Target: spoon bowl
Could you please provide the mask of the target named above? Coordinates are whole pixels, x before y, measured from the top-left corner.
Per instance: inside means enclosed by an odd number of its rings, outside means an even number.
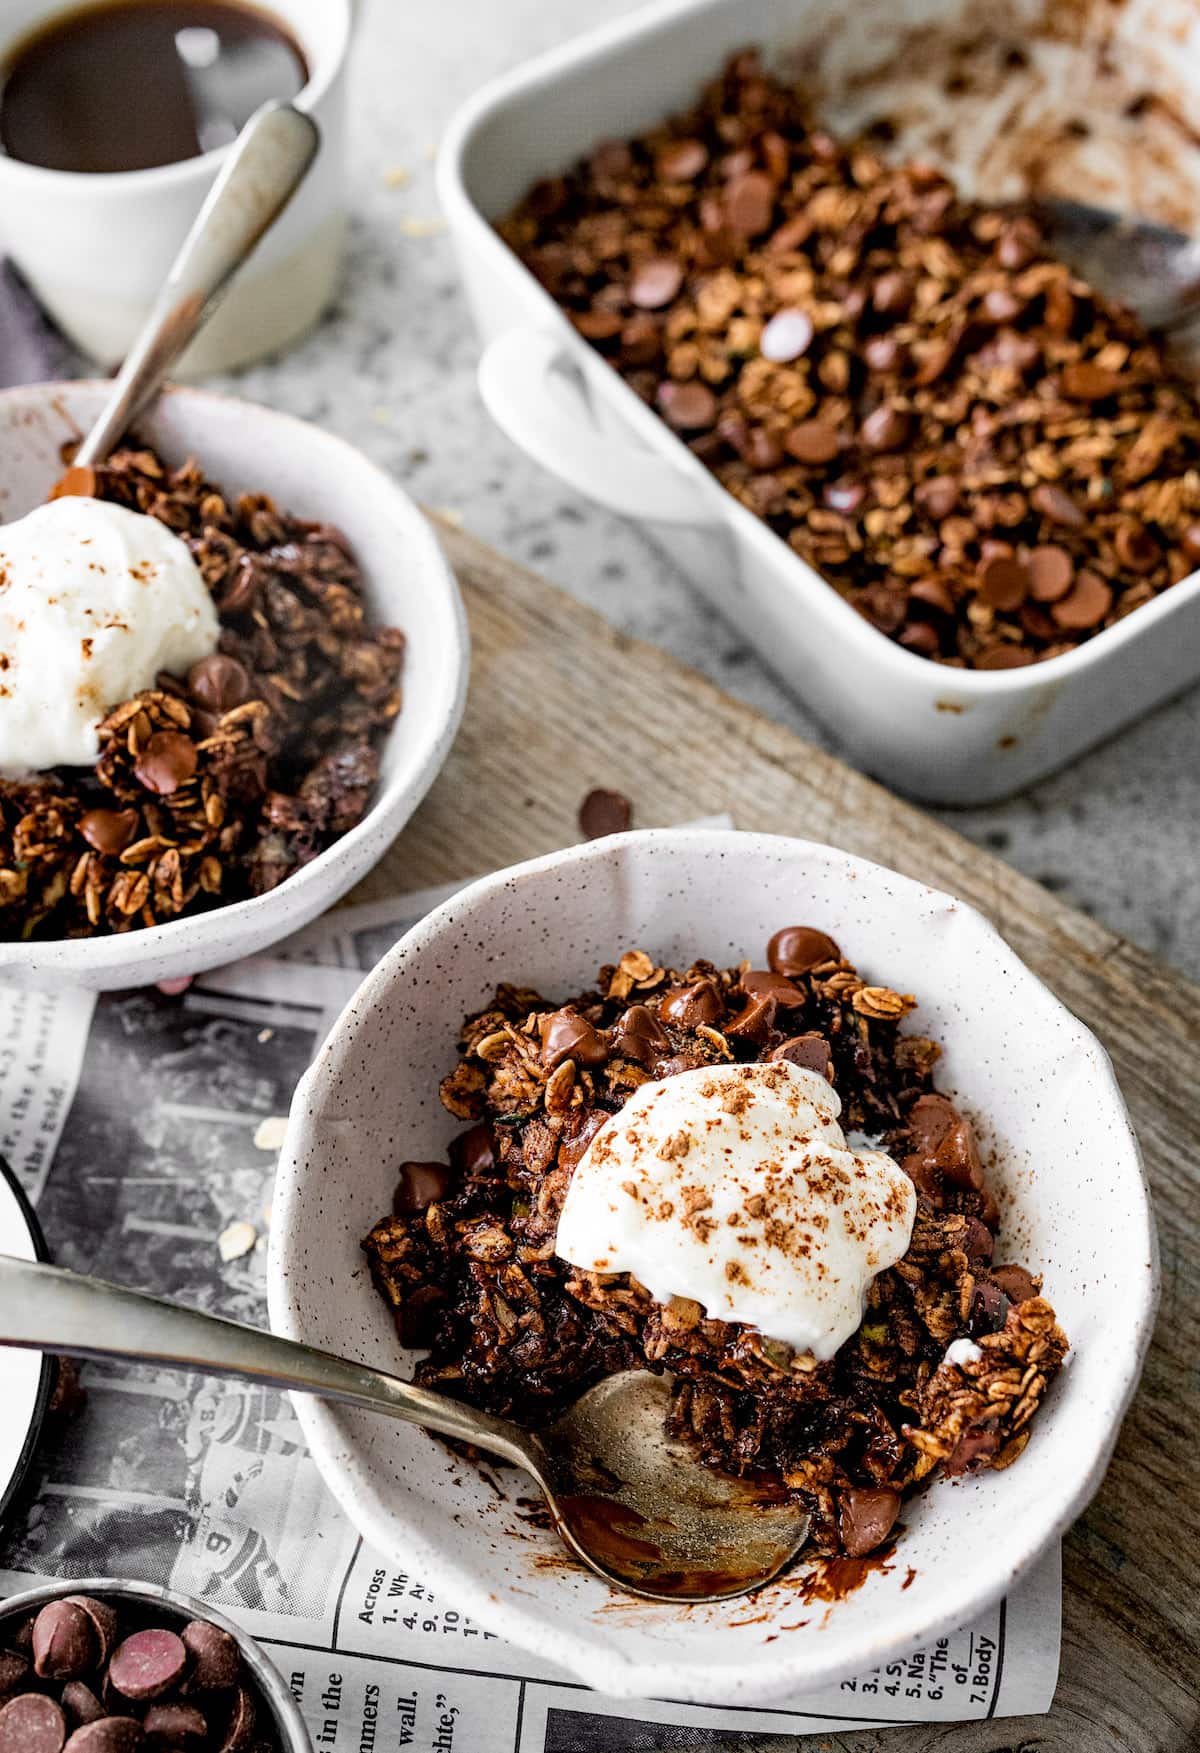
[[[1129,306],[1146,326],[1173,336],[1193,325],[1200,316],[1200,242],[1178,230],[1084,202],[1060,199],[1042,199],[1031,204],[1030,210],[1039,223],[1053,253],[1101,293]]]
[[[797,1552],[808,1535],[808,1516],[777,1486],[719,1476],[665,1430],[670,1388],[665,1379],[627,1370],[593,1387],[554,1424],[537,1433],[387,1374],[293,1341],[60,1268],[0,1255],[0,1345],[40,1349],[82,1358],[120,1357],[131,1361],[180,1366],[310,1394],[404,1420],[485,1450],[528,1471],[543,1493],[554,1525],[571,1552],[612,1586],[645,1599],[712,1602],[748,1592],[770,1580]]]

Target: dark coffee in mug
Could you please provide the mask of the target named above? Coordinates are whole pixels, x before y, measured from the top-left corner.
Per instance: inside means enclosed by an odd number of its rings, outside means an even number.
[[[11,49],[0,72],[0,149],[12,158],[55,170],[98,173],[137,170],[179,162],[228,143],[262,101],[294,98],[309,78],[304,53],[286,26],[267,11],[232,0],[103,0],[54,15]]]

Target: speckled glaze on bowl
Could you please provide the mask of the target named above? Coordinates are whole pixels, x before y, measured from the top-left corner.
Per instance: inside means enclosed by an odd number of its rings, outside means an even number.
[[[208,1603],[164,1586],[111,1578],[86,1578],[41,1586],[9,1596],[0,1603],[0,1648],[4,1644],[5,1627],[65,1595],[86,1595],[119,1603],[128,1602],[149,1613],[158,1613],[171,1624],[182,1625],[195,1618],[203,1618],[234,1636],[256,1690],[258,1703],[269,1709],[281,1753],[312,1753],[312,1743],[301,1713],[281,1673],[252,1636]]]
[[[299,419],[250,403],[190,388],[173,388],[137,424],[137,431],[173,464],[194,456],[209,477],[229,493],[263,491],[298,516],[336,523],[349,535],[361,564],[369,615],[376,624],[401,626],[406,635],[403,710],[383,742],[380,785],[366,817],[331,847],[270,893],[147,929],[96,938],[0,943],[0,980],[27,986],[74,985],[106,991],[196,973],[266,949],[331,907],[377,862],[425,795],[450,750],[465,704],[470,655],[466,621],[456,582],[428,523],[412,500],[385,473],[343,440]],[[87,429],[109,391],[107,383],[83,382],[19,387],[0,393],[0,521],[12,521],[42,501],[62,471],[60,446]]]
[[[1005,1472],[937,1486],[907,1505],[897,1563],[830,1608],[806,1608],[786,1577],[748,1604],[674,1608],[616,1599],[603,1583],[555,1557],[554,1536],[529,1529],[515,1501],[530,1489],[521,1475],[506,1472],[504,1498],[424,1432],[298,1398],[296,1407],[323,1477],[367,1539],[488,1628],[609,1693],[740,1704],[762,1703],[868,1669],[966,1622],[1000,1596],[1076,1516],[1098,1486],[1139,1373],[1156,1302],[1157,1245],[1137,1146],[1105,1052],[974,911],[952,898],[824,845],[743,833],[667,830],[614,836],[515,867],[465,889],[412,930],[366,979],[296,1094],[275,1191],[269,1272],[271,1320],[276,1331],[406,1375],[412,1368],[366,1270],[359,1239],[388,1208],[399,1160],[440,1156],[458,1127],[439,1105],[438,1081],[452,1065],[460,1019],[508,979],[561,999],[580,990],[624,947],[641,946],[664,962],[757,960],[775,928],[797,922],[828,930],[867,977],[920,996],[911,1027],[945,1044],[939,1082],[972,1113],[1004,1212],[1000,1254],[1038,1267],[1074,1348],[1018,1464]]]

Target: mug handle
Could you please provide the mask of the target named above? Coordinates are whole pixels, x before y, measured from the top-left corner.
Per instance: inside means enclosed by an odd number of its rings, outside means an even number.
[[[571,364],[560,336],[542,329],[517,327],[502,334],[487,345],[478,366],[478,386],[488,412],[508,438],[540,465],[582,495],[628,518],[698,527],[716,522],[698,484],[671,462],[638,445],[636,439],[613,436],[601,430],[576,377],[563,368]]]

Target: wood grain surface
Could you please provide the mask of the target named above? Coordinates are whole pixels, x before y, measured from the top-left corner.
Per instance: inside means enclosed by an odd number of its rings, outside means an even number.
[[[360,900],[491,870],[577,840],[577,805],[592,785],[612,786],[633,799],[637,827],[661,825],[728,810],[739,828],[791,833],[836,844],[961,896],[990,916],[1017,952],[1108,1047],[1133,1117],[1153,1187],[1162,1253],[1164,1299],[1146,1371],[1104,1486],[1064,1545],[1064,1642],[1060,1684],[1050,1716],[805,1737],[719,1742],[723,1753],[831,1748],[888,1753],[1179,1753],[1200,1748],[1200,1217],[1200,989],[917,809],[729,697],[667,655],[615,633],[600,617],[453,527],[438,527],[464,590],[474,643],[472,689],[462,733],[439,780],[407,831],[353,898]]]

